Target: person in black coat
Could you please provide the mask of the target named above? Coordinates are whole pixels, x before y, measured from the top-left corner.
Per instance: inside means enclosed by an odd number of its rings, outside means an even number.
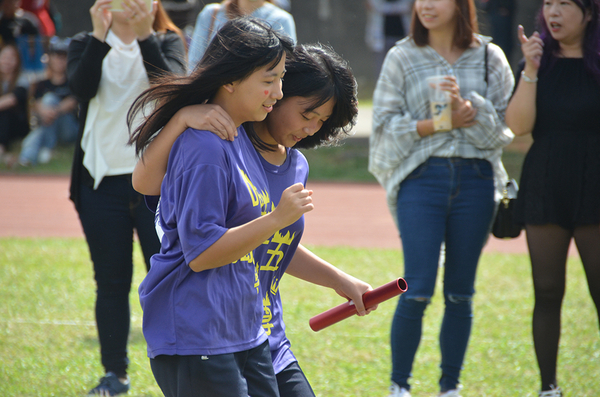
[[[129,300],[133,269],[132,257],[134,229],[138,235],[147,269],[150,265],[150,257],[159,251],[160,244],[154,228],[154,216],[145,206],[143,196],[133,190],[131,183],[131,174],[137,160],[134,147],[128,146],[129,132],[126,120],[128,110],[134,99],[150,86],[150,81],[164,73],[185,74],[185,46],[179,31],[170,20],[158,0],[150,11],[142,0],[123,0],[124,11],[110,11],[112,0],[96,0],[90,11],[94,31],[76,34],[69,47],[67,72],[70,89],[80,102],[79,133],[73,163],[70,196],[78,213],[90,251],[97,286],[96,315],[102,361],[106,374],[89,394],[114,395],[129,391],[127,344],[130,323]]]

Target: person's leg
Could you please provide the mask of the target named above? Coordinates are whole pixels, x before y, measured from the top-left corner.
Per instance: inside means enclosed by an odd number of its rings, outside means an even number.
[[[548,224],[546,225],[526,225],[526,235],[531,261],[535,302],[532,321],[533,341],[541,378],[541,391],[550,390],[552,385],[557,386],[556,367],[559,344],[561,323],[561,306],[565,290],[566,272],[566,261],[572,232],[556,225]]]
[[[178,373],[179,361],[184,356],[173,356],[161,355],[150,359],[150,366],[155,379],[162,392],[165,397],[178,397]]]
[[[314,397],[315,395],[305,375],[297,362],[293,362],[279,373],[276,376],[280,397]]]
[[[56,145],[58,138],[59,129],[61,125],[61,119],[64,115],[57,117],[52,123],[42,126],[44,129],[43,140],[42,138],[41,147],[44,148],[53,149]],[[52,92],[47,92],[40,100],[41,105],[47,108],[52,108],[56,109],[60,103],[60,98],[56,94]]]
[[[40,126],[28,134],[22,143],[21,151],[19,155],[19,163],[26,165],[32,164],[34,165],[37,163],[38,155],[44,139],[45,131],[45,127]]]
[[[245,355],[246,351],[241,353],[201,356],[197,355],[185,356],[168,356],[162,355],[150,360],[152,372],[161,390],[166,397],[240,397],[249,395],[247,384],[241,373],[239,354]]]
[[[78,124],[76,116],[72,113],[68,113],[60,116],[57,121],[57,139],[59,143],[64,144],[69,144],[74,143],[77,137],[78,129]]]
[[[419,167],[402,182],[398,197],[398,223],[400,230],[404,259],[404,277],[408,285],[408,291],[400,297],[392,323],[391,336],[392,369],[391,380],[401,387],[410,390],[408,380],[411,375],[413,361],[421,339],[422,319],[426,308],[434,292],[441,247],[444,237],[446,212],[449,199],[450,179],[448,160],[432,159]]]
[[[246,379],[249,397],[250,396],[279,397],[277,379],[274,372],[268,339],[260,345],[243,353],[236,354],[241,364],[242,372],[242,376]]]
[[[574,233],[574,238],[583,264],[587,279],[589,291],[595,305],[599,321],[600,319],[600,287],[600,227],[597,223],[593,225],[588,225],[575,228]]]
[[[444,272],[444,287],[445,309],[439,338],[442,361],[441,365],[442,375],[440,379],[441,392],[456,389],[459,383],[459,378],[468,344],[472,325],[472,301],[477,265],[484,245],[488,237],[495,209],[493,171],[489,162],[481,160],[460,160],[455,163],[454,183],[445,238],[446,244],[446,254]]]
[[[112,372],[121,378],[126,376],[128,363],[127,352],[127,342],[130,325],[130,316],[129,295],[132,279],[132,260],[133,226],[130,215],[129,197],[126,179],[119,177],[106,177],[96,191],[84,185],[80,187],[81,203],[79,214],[94,266],[95,278],[97,285],[96,318],[100,344],[102,364],[107,372]]]
[[[10,145],[13,139],[13,134],[12,132],[15,127],[15,123],[14,118],[10,110],[2,110],[0,113],[0,156],[6,152],[10,149]]]

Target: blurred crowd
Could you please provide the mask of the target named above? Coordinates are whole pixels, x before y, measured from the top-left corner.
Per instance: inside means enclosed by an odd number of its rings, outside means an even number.
[[[5,164],[12,166],[19,164],[26,166],[51,161],[53,149],[60,143],[72,143],[75,139],[77,131],[76,113],[77,101],[69,92],[66,76],[67,55],[69,39],[62,39],[57,36],[62,26],[60,15],[51,5],[49,0],[0,0],[0,78],[2,85],[0,96],[0,157]],[[20,154],[8,153],[21,142]]]

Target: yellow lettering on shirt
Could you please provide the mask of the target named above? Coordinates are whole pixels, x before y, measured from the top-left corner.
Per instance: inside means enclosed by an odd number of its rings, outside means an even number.
[[[258,295],[260,293],[259,288],[260,284],[259,279],[258,269],[259,270],[258,262],[255,261],[254,253],[255,252],[251,251],[250,252],[238,260],[231,263],[234,264],[241,261],[242,262],[246,262],[249,264],[254,266],[255,274],[255,280],[254,287],[256,290]]]
[[[296,233],[290,235],[289,230],[284,236],[278,231],[272,236],[271,243],[277,244],[277,246],[266,251],[269,256],[268,262],[260,267],[260,271],[276,271],[279,267],[280,262],[283,258],[284,254],[281,250],[282,245],[288,245],[288,246],[292,243]]]
[[[261,215],[266,215],[269,211],[270,197],[268,191],[260,191],[258,190],[244,171],[238,168],[239,171],[247,187],[254,207],[260,206],[261,211]]]

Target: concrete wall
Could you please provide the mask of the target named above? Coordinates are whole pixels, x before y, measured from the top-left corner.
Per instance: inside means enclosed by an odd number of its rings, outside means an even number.
[[[366,16],[364,5],[364,0],[292,0],[292,10],[296,23],[299,42],[308,43],[320,41],[332,45],[335,50],[348,60],[353,69],[359,83],[359,94],[361,98],[370,98],[374,86],[373,55],[366,46],[364,39]],[[95,0],[51,0],[62,15],[64,29],[60,32],[60,36],[70,36],[80,31],[91,29],[89,10]],[[542,2],[538,0],[518,0],[518,8],[513,31],[516,32],[517,23],[523,24],[528,36],[533,32],[534,16]],[[188,13],[187,19],[193,20],[203,5],[211,0],[187,0],[195,5]],[[519,46],[515,45],[515,51],[508,57],[514,66],[521,56]],[[482,33],[488,32],[484,14],[480,18]],[[163,4],[167,6],[168,0],[163,0]],[[178,14],[177,21],[181,20],[181,14]]]

